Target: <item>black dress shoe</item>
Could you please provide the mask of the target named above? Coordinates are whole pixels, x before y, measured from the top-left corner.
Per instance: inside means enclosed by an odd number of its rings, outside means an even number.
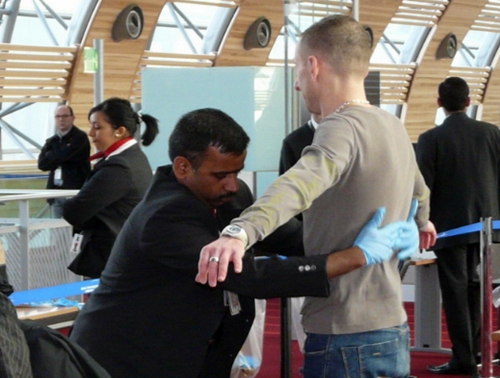
[[[476,354],[474,357],[477,365],[480,365],[482,361],[481,358],[481,354],[479,353],[480,354]]]
[[[447,361],[447,363],[441,365],[435,366],[431,365],[427,366],[427,370],[434,373],[438,374],[463,375],[472,374],[476,373],[474,371],[470,371],[466,369],[455,367],[450,366],[450,365]]]

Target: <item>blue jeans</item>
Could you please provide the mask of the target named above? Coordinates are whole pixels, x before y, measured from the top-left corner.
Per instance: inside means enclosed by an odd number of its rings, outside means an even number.
[[[410,372],[410,362],[409,345],[410,341],[408,324],[404,323],[400,326],[361,333],[334,335],[308,333],[304,348],[305,356],[303,374],[305,378],[375,378],[379,377],[402,378],[408,377]]]

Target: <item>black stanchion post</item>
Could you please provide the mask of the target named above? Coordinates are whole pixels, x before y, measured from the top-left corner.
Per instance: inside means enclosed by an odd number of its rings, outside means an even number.
[[[492,265],[491,261],[492,241],[492,218],[481,218],[482,228],[480,235],[481,279],[481,329],[481,355],[482,361],[481,376],[484,378],[493,378],[493,358],[492,341],[491,337],[492,333]]]
[[[291,378],[291,336],[290,334],[291,302],[290,298],[281,298],[281,309],[280,313],[281,325],[281,378]]]

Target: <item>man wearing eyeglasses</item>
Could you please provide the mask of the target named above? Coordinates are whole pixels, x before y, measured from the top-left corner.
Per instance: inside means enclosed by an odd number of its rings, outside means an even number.
[[[80,189],[90,172],[90,163],[88,159],[90,154],[90,145],[88,137],[86,133],[78,128],[73,124],[75,117],[72,108],[66,105],[59,105],[56,109],[54,115],[55,119],[56,131],[55,135],[46,140],[38,158],[38,168],[43,171],[50,171],[46,189]],[[59,219],[62,215],[62,205],[65,199],[63,198],[56,198],[49,200],[52,208],[52,216]]]

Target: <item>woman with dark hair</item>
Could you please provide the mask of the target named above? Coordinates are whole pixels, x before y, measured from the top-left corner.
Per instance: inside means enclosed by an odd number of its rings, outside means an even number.
[[[143,197],[152,180],[152,170],[146,157],[134,137],[141,123],[145,124],[146,128],[141,138],[144,146],[151,144],[159,132],[157,119],[147,114],[140,115],[133,110],[129,101],[121,98],[110,98],[89,110],[88,118],[91,124],[89,135],[98,152],[89,158],[96,163],[90,175],[77,195],[67,200],[64,206],[63,216],[83,237],[75,236],[74,243],[79,244],[79,254],[68,267],[74,273],[93,278],[98,278],[104,268],[116,237],[130,213]]]

